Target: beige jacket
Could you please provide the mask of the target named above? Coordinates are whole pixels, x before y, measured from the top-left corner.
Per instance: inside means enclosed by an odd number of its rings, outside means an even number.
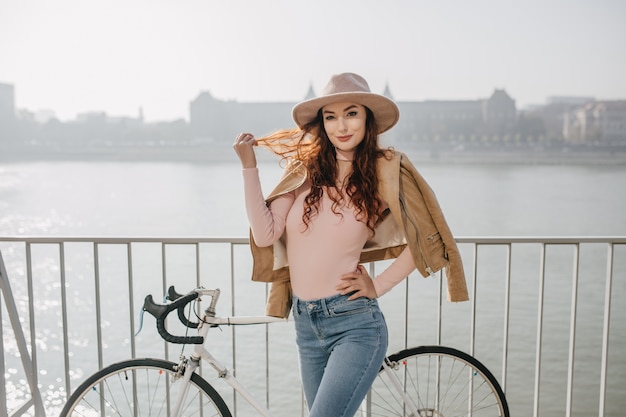
[[[433,191],[409,160],[405,154],[396,151],[392,159],[380,158],[378,164],[379,192],[382,198],[389,206],[388,213],[376,228],[373,238],[367,242],[359,259],[363,263],[396,258],[408,244],[417,269],[425,278],[445,267],[447,280],[448,300],[455,302],[469,300],[465,279],[461,256]],[[271,282],[272,284],[266,307],[266,314],[278,317],[288,317],[292,299],[288,264],[284,236],[270,247],[258,247],[250,233],[250,242],[253,258],[252,280],[262,282]],[[302,164],[286,170],[278,184],[266,199],[267,204],[277,197],[298,188],[306,179],[306,169]]]

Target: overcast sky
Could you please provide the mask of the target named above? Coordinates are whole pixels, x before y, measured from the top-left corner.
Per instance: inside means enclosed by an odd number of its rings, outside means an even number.
[[[53,109],[61,120],[73,119],[79,112],[104,111],[113,116],[135,116],[141,107],[148,121],[188,118],[189,102],[204,90],[219,99],[243,101],[300,101],[311,84],[318,93],[332,73],[350,71],[364,75],[373,91],[381,93],[387,82],[396,101],[435,99],[472,99],[488,97],[495,88],[503,88],[517,101],[518,107],[543,103],[551,95],[593,96],[599,99],[626,98],[626,0],[315,0],[0,0],[0,82],[15,85],[16,107],[33,111]]]

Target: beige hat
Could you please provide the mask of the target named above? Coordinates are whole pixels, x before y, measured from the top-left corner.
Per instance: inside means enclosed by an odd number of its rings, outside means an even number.
[[[319,109],[329,104],[339,102],[352,102],[368,107],[374,114],[378,128],[378,133],[382,133],[388,130],[396,124],[399,119],[399,110],[397,106],[393,101],[382,95],[371,93],[367,81],[359,75],[352,73],[344,73],[333,75],[322,91],[320,96],[300,103],[294,106],[292,113],[293,119],[300,128],[317,117]]]

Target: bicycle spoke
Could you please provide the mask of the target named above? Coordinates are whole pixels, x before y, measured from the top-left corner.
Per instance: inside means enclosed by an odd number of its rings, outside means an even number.
[[[165,361],[150,359],[136,359],[113,365],[98,372],[84,383],[71,395],[60,416],[93,417],[139,417],[143,416],[162,417],[170,415],[179,395],[188,389],[188,395],[181,407],[181,415],[205,417],[217,416],[232,417],[227,406],[217,392],[203,379],[198,374],[193,374],[187,386],[180,380],[173,379],[176,365]]]
[[[373,385],[369,395],[370,400],[362,406],[361,416],[372,416],[431,417],[462,417],[470,415],[474,417],[508,417],[508,407],[496,380],[482,364],[473,358],[453,349],[435,346],[409,349],[392,356],[392,373],[402,388],[402,392],[398,392],[394,385],[387,382],[387,371],[382,371]],[[410,410],[410,405],[405,403],[403,395],[408,396],[418,410]]]

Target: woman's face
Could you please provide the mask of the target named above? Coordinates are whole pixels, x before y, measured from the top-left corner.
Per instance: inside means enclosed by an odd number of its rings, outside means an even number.
[[[322,116],[324,127],[328,137],[339,153],[352,153],[363,140],[365,136],[366,128],[366,110],[364,106],[354,103],[346,102],[328,104],[322,108]]]

